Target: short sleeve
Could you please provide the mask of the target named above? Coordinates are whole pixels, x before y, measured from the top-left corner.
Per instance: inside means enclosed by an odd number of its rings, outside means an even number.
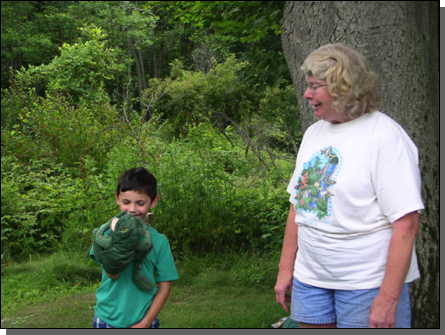
[[[407,214],[411,212],[420,210],[424,208],[421,198],[421,180],[418,165],[418,152],[416,147],[404,130],[400,128],[390,136],[382,136],[385,140],[381,140],[379,145],[375,149],[371,159],[373,159],[371,172],[372,176],[372,181],[379,206],[382,212],[388,219],[392,223]]]
[[[297,177],[298,171],[295,169],[292,177],[289,183],[287,188],[287,192],[290,194],[289,201],[291,203],[295,206],[296,204],[295,193],[296,195],[295,189]]]
[[[89,252],[89,257],[94,261],[100,264],[101,264],[96,258],[94,255],[94,243],[91,247],[90,254]],[[103,234],[108,235],[110,233],[110,229],[109,229]],[[103,226],[102,224],[101,228]],[[94,240],[94,237],[93,238]]]
[[[95,258],[94,253],[94,247],[92,244],[91,249],[89,255],[90,258],[94,261],[100,264],[100,262]]]
[[[156,263],[156,281],[159,282],[167,281],[171,281],[179,279],[173,256],[171,250],[170,245],[166,237],[162,236],[163,238],[160,239],[161,243],[159,250],[158,257]]]

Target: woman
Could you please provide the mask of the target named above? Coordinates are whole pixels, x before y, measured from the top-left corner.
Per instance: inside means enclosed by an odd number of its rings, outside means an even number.
[[[301,68],[305,74],[308,87],[304,94],[319,121],[306,130],[298,155],[295,171],[287,190],[290,194],[290,206],[275,292],[277,301],[288,312],[287,302],[291,302],[291,318],[300,322],[300,328],[371,327],[410,327],[411,318],[409,295],[409,283],[420,277],[414,246],[415,236],[419,227],[419,210],[424,208],[421,199],[417,149],[405,131],[394,120],[378,111],[382,101],[375,89],[375,74],[361,54],[343,44],[327,44],[310,54]]]

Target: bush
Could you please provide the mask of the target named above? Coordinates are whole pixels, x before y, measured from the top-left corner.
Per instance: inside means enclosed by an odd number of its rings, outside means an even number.
[[[2,127],[2,156],[9,155],[19,158],[21,162],[26,163],[30,160],[35,160],[45,157],[57,163],[62,163],[70,169],[81,160],[79,159],[88,155],[93,156],[102,166],[105,162],[106,152],[119,140],[117,128],[114,124],[117,119],[115,113],[106,100],[98,100],[94,106],[82,103],[76,108],[72,107],[62,96],[48,96],[44,99],[34,96],[33,103],[22,108],[19,112],[19,123],[13,126],[13,131]]]
[[[77,42],[72,45],[64,43],[60,50],[60,56],[56,56],[49,64],[42,64],[39,66],[32,66],[31,64],[27,70],[23,69],[17,73],[17,79],[23,86],[36,87],[42,86],[46,88],[46,92],[52,94],[56,91],[69,100],[71,104],[76,104],[82,99],[93,103],[97,100],[103,97],[101,93],[104,83],[108,81],[112,81],[117,73],[124,71],[125,67],[118,59],[119,49],[114,49],[107,47],[107,36],[100,27],[99,29],[92,24],[80,28],[85,41],[79,38]]]
[[[230,56],[225,62],[217,65],[205,74],[200,71],[188,71],[183,69],[183,64],[177,60],[171,64],[172,68],[170,78],[150,80],[149,89],[145,94],[146,100],[156,95],[160,96],[160,91],[165,93],[153,103],[153,115],[172,124],[172,133],[175,138],[185,138],[190,129],[202,123],[210,123],[221,132],[230,124],[230,119],[237,122],[245,116],[257,110],[261,94],[244,85],[235,86],[236,76],[236,71],[246,65],[246,63],[238,63],[234,56]]]
[[[206,74],[183,70],[178,61],[173,68],[171,78],[152,80],[140,103],[148,109],[140,116],[125,103],[122,111],[125,117],[120,119],[117,111],[103,91],[100,78],[93,78],[94,99],[78,97],[76,105],[70,105],[68,92],[54,83],[42,98],[32,89],[28,90],[27,75],[22,73],[16,85],[2,93],[2,105],[9,113],[2,120],[2,256],[25,256],[33,252],[49,252],[59,249],[88,251],[91,245],[92,231],[118,212],[114,197],[118,176],[131,167],[144,166],[156,176],[161,198],[156,208],[155,228],[168,237],[176,256],[244,249],[281,249],[288,207],[286,190],[294,165],[294,153],[301,139],[295,95],[291,86],[268,88],[262,91],[235,85],[235,71],[245,65],[230,57],[226,62],[217,65]],[[65,48],[65,52],[77,53],[77,49]]]
[[[174,252],[180,256],[190,252],[203,253],[211,251],[222,251],[228,249],[240,249],[243,245],[252,248],[263,248],[266,242],[270,247],[276,247],[269,238],[268,241],[261,237],[267,229],[260,226],[269,219],[268,228],[274,227],[280,217],[273,221],[268,213],[272,208],[278,211],[282,204],[270,203],[285,194],[280,189],[275,196],[271,196],[275,191],[271,175],[269,184],[246,182],[246,178],[255,166],[261,170],[256,160],[251,158],[246,158],[241,150],[232,148],[226,139],[209,125],[201,125],[192,129],[184,141],[175,141],[168,145],[161,157],[160,164],[152,169],[158,180],[160,199],[154,211],[156,215],[155,226],[169,238]]]
[[[53,252],[60,249],[77,251],[81,250],[88,251],[91,245],[92,231],[97,226],[106,222],[114,213],[114,206],[115,202],[113,195],[106,182],[106,177],[101,174],[93,175],[95,171],[93,159],[87,157],[80,162],[80,177],[74,177],[69,170],[62,164],[55,164],[46,159],[36,160],[31,160],[28,165],[22,164],[18,159],[11,157],[4,157],[1,163],[1,224],[2,258],[7,255],[25,257],[36,252],[43,253]]]
[[[1,161],[1,234],[2,246],[7,245],[11,253],[26,255],[36,252],[43,252],[51,250],[60,240],[62,233],[62,223],[72,208],[71,197],[75,197],[77,193],[71,176],[62,165],[54,165],[45,160],[31,161],[29,165],[23,165],[16,159],[12,157],[4,157]]]

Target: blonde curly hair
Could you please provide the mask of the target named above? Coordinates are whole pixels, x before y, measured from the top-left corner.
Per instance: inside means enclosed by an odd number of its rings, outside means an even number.
[[[326,80],[329,93],[333,96],[332,107],[338,112],[347,111],[348,115],[352,120],[366,113],[370,113],[379,109],[381,105],[381,97],[377,92],[375,86],[377,75],[371,68],[369,63],[363,55],[342,43],[328,44],[320,47],[311,53],[304,61],[301,70],[307,75],[311,75],[318,79]]]

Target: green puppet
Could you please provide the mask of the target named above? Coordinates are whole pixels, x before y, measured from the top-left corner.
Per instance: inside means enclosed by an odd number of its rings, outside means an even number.
[[[112,226],[113,218],[100,228],[94,229],[93,234],[94,240],[93,244],[94,256],[103,266],[107,274],[114,275],[120,274],[129,266],[132,261],[136,261],[133,277],[136,284],[141,290],[148,291],[152,290],[156,285],[142,274],[142,267],[146,257],[153,248],[152,240],[150,232],[146,224],[140,219],[136,218],[132,215],[123,211],[114,217],[118,219],[113,231]],[[108,237],[105,232],[110,229]],[[140,238],[146,237],[143,241]]]

